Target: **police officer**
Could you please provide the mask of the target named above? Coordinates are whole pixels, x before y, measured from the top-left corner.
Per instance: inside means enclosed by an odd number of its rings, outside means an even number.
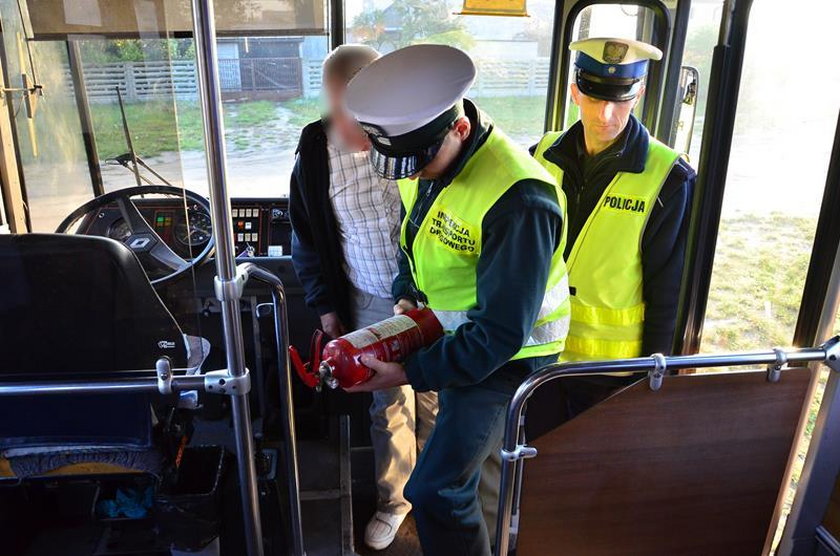
[[[376,390],[408,383],[417,391],[438,390],[440,407],[437,422],[404,492],[412,505],[424,554],[435,555],[490,555],[489,537],[476,493],[482,464],[501,438],[506,406],[520,382],[536,369],[555,360],[563,347],[570,312],[564,259],[564,197],[551,176],[527,152],[513,143],[473,102],[463,98],[475,78],[475,68],[469,57],[459,49],[436,45],[415,45],[388,54],[363,69],[347,87],[347,106],[370,136],[372,162],[381,176],[397,180],[406,215],[401,228],[402,268],[394,284],[395,313],[411,308],[423,301],[433,310],[448,334],[401,364],[362,359],[376,373],[371,380],[351,390]]]
[[[643,92],[649,61],[662,59],[662,52],[654,46],[630,39],[594,38],[573,42],[569,50],[576,51],[575,82],[570,86],[572,99],[579,109],[580,120],[564,132],[547,133],[535,148],[534,157],[556,178],[568,198],[568,241],[565,250],[570,279],[572,320],[562,360],[573,361],[637,357],[657,352],[670,353],[673,344],[691,196],[696,173],[676,152],[654,138],[632,113]],[[617,377],[562,380],[567,392],[568,418],[601,400],[633,379]]]

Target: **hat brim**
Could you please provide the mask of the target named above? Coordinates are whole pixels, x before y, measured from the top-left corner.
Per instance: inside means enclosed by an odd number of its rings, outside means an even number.
[[[370,150],[370,161],[376,173],[386,179],[395,180],[410,177],[422,171],[436,156],[440,148],[441,142],[439,141],[430,146],[415,152],[398,155],[392,154],[386,154],[377,149],[375,142]]]
[[[579,89],[584,95],[603,100],[621,102],[631,100],[637,97],[642,87],[642,80],[612,80],[594,77],[582,71],[576,72],[576,83]]]

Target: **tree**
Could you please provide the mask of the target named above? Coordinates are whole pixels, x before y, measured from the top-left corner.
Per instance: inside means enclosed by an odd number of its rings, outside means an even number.
[[[357,40],[380,49],[388,47],[395,49],[420,42],[446,44],[467,49],[473,45],[474,41],[458,18],[451,17],[451,10],[445,1],[435,0],[397,0],[385,9],[364,12],[354,19],[351,29]]]
[[[136,62],[167,60],[171,59],[178,60],[195,59],[194,42],[190,39],[113,39],[107,40],[95,39],[81,41],[82,56],[85,63]]]

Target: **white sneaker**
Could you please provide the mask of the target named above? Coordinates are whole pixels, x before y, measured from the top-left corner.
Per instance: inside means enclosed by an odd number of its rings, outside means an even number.
[[[382,550],[388,547],[393,541],[400,526],[408,514],[393,514],[377,511],[368,523],[365,532],[365,544],[375,550]]]

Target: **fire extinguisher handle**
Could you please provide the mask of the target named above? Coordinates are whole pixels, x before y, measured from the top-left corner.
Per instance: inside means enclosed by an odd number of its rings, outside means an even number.
[[[291,363],[299,377],[305,385],[311,388],[316,388],[320,382],[319,376],[311,369],[310,365],[303,362],[297,349],[293,346],[289,346],[289,354]]]

